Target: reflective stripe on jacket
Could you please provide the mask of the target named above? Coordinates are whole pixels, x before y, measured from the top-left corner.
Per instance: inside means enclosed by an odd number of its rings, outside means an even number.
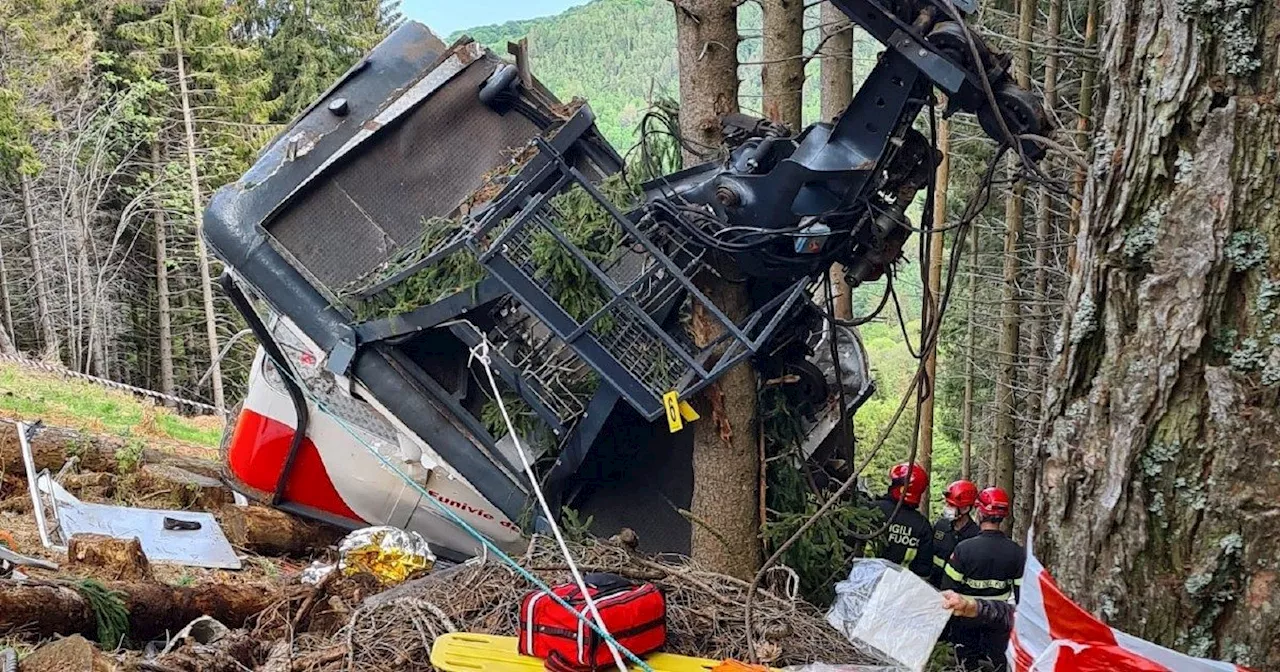
[[[1014,601],[1019,597],[1026,555],[1024,549],[997,530],[984,530],[978,536],[959,542],[945,567],[942,588],[953,590],[961,594],[984,599]]]

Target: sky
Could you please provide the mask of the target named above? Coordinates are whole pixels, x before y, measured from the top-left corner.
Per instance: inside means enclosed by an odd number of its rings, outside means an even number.
[[[569,7],[584,4],[588,0],[402,0],[401,10],[405,17],[425,23],[439,34],[446,36],[461,29],[557,14]]]

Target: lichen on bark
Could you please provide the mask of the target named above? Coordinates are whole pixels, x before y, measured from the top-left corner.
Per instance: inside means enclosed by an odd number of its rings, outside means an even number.
[[[1260,292],[1280,275],[1275,255],[1258,251],[1280,249],[1280,212],[1272,206],[1280,191],[1280,110],[1274,97],[1278,81],[1276,51],[1259,52],[1260,65],[1244,78],[1226,57],[1233,36],[1195,26],[1177,0],[1110,0],[1100,92],[1105,107],[1083,205],[1075,274],[1066,303],[1077,308],[1064,324],[1071,338],[1059,338],[1039,449],[1047,456],[1038,488],[1036,553],[1070,594],[1120,628],[1168,646],[1271,670],[1280,665],[1280,586],[1276,583],[1280,543],[1273,530],[1280,515],[1280,417],[1280,390],[1264,381],[1272,333],[1258,307]],[[1274,45],[1280,37],[1280,6],[1259,3],[1250,9],[1260,43]],[[1235,354],[1252,341],[1259,357]],[[1153,211],[1162,214],[1151,232]]]

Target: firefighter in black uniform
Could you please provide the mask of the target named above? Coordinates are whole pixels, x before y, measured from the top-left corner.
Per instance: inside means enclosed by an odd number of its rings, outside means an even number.
[[[1000,525],[1010,512],[1010,502],[1007,494],[1002,488],[987,488],[979,494],[976,505],[981,531],[979,536],[959,542],[944,569],[943,588],[962,595],[980,599],[1016,603],[1019,597],[1026,556],[1024,549],[1001,532]],[[962,667],[967,670],[990,669],[1002,672],[1008,669],[1005,654],[1010,634],[1009,627],[962,617],[953,617],[951,624],[951,639]]]
[[[944,492],[945,507],[942,516],[935,522],[933,530],[933,543],[934,549],[933,566],[930,582],[936,588],[941,588],[946,563],[959,542],[979,535],[979,524],[973,520],[971,513],[978,496],[978,488],[969,480],[960,480],[950,484]]]
[[[928,485],[928,475],[920,465],[903,463],[893,467],[890,472],[891,481],[887,494],[875,502],[888,523],[879,557],[906,567],[925,580],[929,579],[932,567],[933,550],[932,541],[932,527],[918,509]]]

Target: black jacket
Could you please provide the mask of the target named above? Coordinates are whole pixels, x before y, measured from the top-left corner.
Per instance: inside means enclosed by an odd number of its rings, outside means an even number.
[[[962,541],[958,544],[944,569],[943,589],[949,589],[961,594],[985,599],[1010,600],[1016,601],[1019,597],[1026,556],[1025,550],[998,530],[984,530],[976,537]]]
[[[935,523],[933,530],[933,564],[930,583],[937,587],[941,587],[946,565],[959,542],[979,536],[980,526],[967,514],[964,518],[967,524],[958,531],[954,529],[952,520],[941,518]]]
[[[932,567],[933,549],[933,538],[932,529],[927,520],[916,507],[903,503],[894,517],[894,509],[898,504],[887,496],[879,499],[876,503],[885,520],[889,520],[888,528],[882,536],[883,548],[879,557],[909,568],[912,572],[925,579],[929,579]]]

